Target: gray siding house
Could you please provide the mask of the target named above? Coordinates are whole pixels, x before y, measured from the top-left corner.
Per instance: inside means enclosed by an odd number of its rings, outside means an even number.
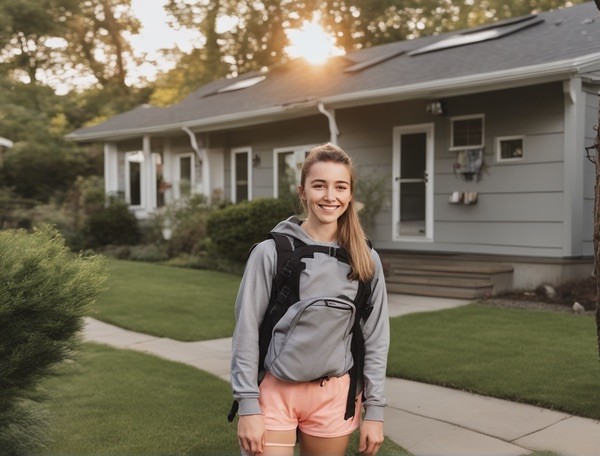
[[[362,179],[385,178],[390,194],[378,216],[371,237],[375,246],[384,256],[391,291],[470,297],[491,294],[509,288],[527,288],[589,275],[592,269],[593,243],[592,239],[595,168],[585,157],[585,147],[594,144],[600,84],[600,17],[593,2],[462,31],[387,44],[332,58],[323,66],[313,66],[299,59],[263,72],[208,83],[177,105],[165,108],[143,106],[68,135],[77,142],[104,142],[106,193],[122,193],[140,219],[188,191],[234,200],[277,196],[311,146],[330,140],[352,155]]]

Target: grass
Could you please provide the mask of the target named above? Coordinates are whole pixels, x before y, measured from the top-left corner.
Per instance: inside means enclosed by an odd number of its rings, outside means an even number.
[[[102,293],[89,315],[100,320],[128,329],[161,337],[166,337],[183,341],[196,341],[230,337],[234,327],[234,305],[241,277],[219,272],[178,268],[146,263],[110,259],[108,263],[110,274],[107,284],[107,290]]]
[[[438,312],[415,314],[393,319],[391,323],[392,337],[388,366],[388,375],[461,389],[502,398],[534,404],[600,420],[600,390],[598,386],[600,367],[598,359],[595,322],[593,318],[559,313],[498,308],[476,305]]]
[[[84,350],[77,362],[62,366],[62,375],[49,381],[46,386],[50,397],[51,426],[53,441],[46,454],[56,455],[95,454],[112,455],[139,454],[150,455],[163,454],[216,455],[233,454],[236,450],[235,429],[227,423],[226,416],[231,400],[230,387],[226,382],[194,368],[132,351],[113,349],[102,345],[84,344]]]
[[[45,389],[48,395],[52,441],[43,455],[195,455],[210,456],[239,454],[235,424],[229,424],[225,418],[232,400],[229,383],[194,368],[133,351],[117,350],[102,345],[85,344],[77,362],[61,365],[61,375],[46,382]],[[409,455],[403,450],[387,439],[379,455]],[[355,436],[348,454],[355,454],[357,440]]]

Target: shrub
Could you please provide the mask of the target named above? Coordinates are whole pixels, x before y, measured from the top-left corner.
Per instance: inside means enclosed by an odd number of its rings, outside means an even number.
[[[250,202],[247,201],[221,209],[212,211],[208,217],[207,224],[208,235],[213,244],[217,254],[233,261],[244,262],[250,248],[254,243],[264,240],[271,229],[279,222],[293,214],[287,201],[276,199],[257,199]]]
[[[140,233],[136,217],[130,212],[126,202],[116,198],[111,198],[108,205],[91,214],[86,221],[85,231],[87,247],[93,248],[110,244],[119,245],[134,245],[140,240]]]
[[[205,252],[207,233],[206,224],[208,216],[212,209],[205,196],[199,194],[195,194],[173,203],[166,207],[163,213],[158,216],[163,227],[169,229],[171,233],[168,243],[168,252],[171,257],[177,256],[183,253],[188,254],[198,255]]]
[[[362,204],[362,207],[358,213],[361,223],[367,234],[372,236],[375,223],[375,218],[385,203],[389,195],[388,186],[389,177],[372,175],[367,177],[357,179],[356,184],[356,200]]]
[[[54,366],[72,355],[76,335],[82,328],[85,307],[93,300],[100,290],[104,279],[104,266],[99,257],[72,256],[56,229],[45,226],[31,234],[21,230],[8,230],[0,232],[0,343],[0,446],[2,454],[11,455],[30,454],[43,443],[43,419],[37,387],[40,380],[52,374]]]
[[[16,195],[13,189],[4,187],[0,187],[0,228],[28,228],[32,226],[33,222],[30,212],[36,205],[41,203],[39,201],[20,197]]]
[[[164,261],[168,259],[168,255],[165,248],[162,246],[154,244],[146,244],[144,245],[139,245],[130,247],[129,255],[129,259],[137,261],[157,262]]]

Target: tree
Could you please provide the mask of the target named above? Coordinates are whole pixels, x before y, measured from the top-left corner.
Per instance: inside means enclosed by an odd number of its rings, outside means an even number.
[[[10,230],[0,231],[0,341],[0,446],[2,454],[11,456],[37,454],[43,441],[43,421],[40,404],[42,398],[38,390],[38,385],[41,380],[53,374],[55,366],[64,360],[72,357],[77,335],[82,328],[86,308],[95,298],[101,289],[104,281],[105,267],[99,257],[74,257],[55,230],[46,227],[31,234],[21,231]]]
[[[3,153],[3,159],[0,165],[0,185],[12,187],[17,196],[34,199],[45,202],[58,193],[64,192],[71,186],[78,175],[96,174],[101,172],[101,163],[98,163],[98,154],[89,153],[73,143],[64,140],[64,135],[73,128],[64,98],[58,96],[47,86],[22,83],[0,77],[0,136],[9,138],[14,142],[14,146]]]
[[[67,20],[73,14],[77,4],[77,0],[3,0],[0,4],[0,66],[3,73],[15,73],[19,76],[26,77],[28,82],[32,84],[38,84],[41,70],[57,70],[59,65],[58,51],[52,44],[50,38],[65,37]]]
[[[598,347],[599,353],[600,355],[600,106],[599,108],[598,123],[595,128],[597,133],[594,146],[596,150],[595,162],[596,170],[595,193],[594,218],[594,233],[593,237],[595,257],[594,258],[595,265],[596,291],[596,320]],[[600,10],[600,0],[595,0],[596,7]]]
[[[131,13],[131,0],[83,0],[78,2],[78,11],[69,18],[66,35],[67,45],[65,51],[75,67],[83,67],[93,75],[102,87],[114,85],[126,92],[128,88],[126,83],[127,69],[126,60],[135,60],[130,43],[125,38],[125,32],[135,34],[139,31],[140,23]]]

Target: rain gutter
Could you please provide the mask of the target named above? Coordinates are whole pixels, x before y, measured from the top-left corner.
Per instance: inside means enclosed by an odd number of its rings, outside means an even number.
[[[335,110],[331,109],[326,109],[323,103],[319,101],[317,106],[319,111],[323,114],[328,118],[330,135],[330,142],[337,146],[337,138],[339,134],[339,130],[337,124],[335,116]]]
[[[202,165],[203,175],[203,186],[205,189],[205,196],[210,199],[210,181],[209,183],[210,175],[210,164],[206,147],[201,150],[198,145],[197,140],[195,133],[190,130],[187,126],[182,126],[182,130],[188,134],[190,138],[191,146],[196,153]],[[204,172],[204,170],[208,170],[208,172]]]

